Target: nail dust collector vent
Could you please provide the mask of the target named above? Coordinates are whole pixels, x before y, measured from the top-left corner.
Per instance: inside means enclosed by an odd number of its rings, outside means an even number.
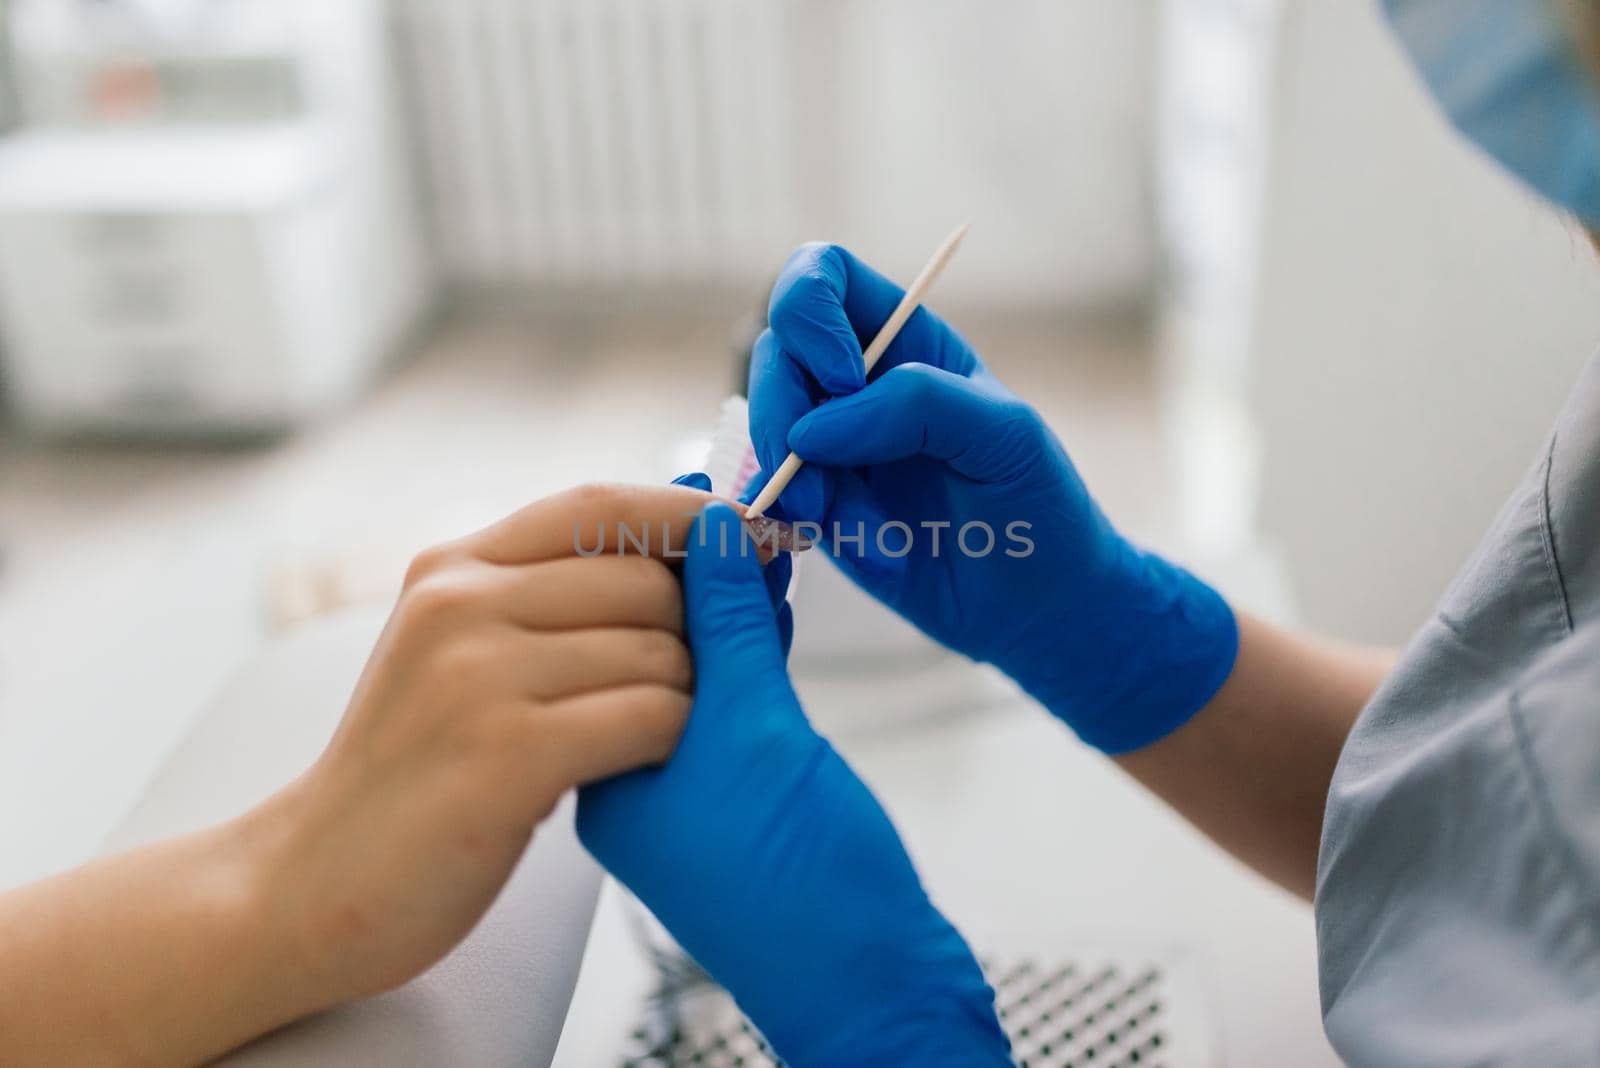
[[[1013,1059],[1024,1068],[1203,1068],[1217,1064],[1207,999],[1192,958],[1179,954],[1095,954],[1067,960],[1016,959],[986,965],[1001,1021],[1011,1040]],[[722,990],[702,979],[657,1000],[650,1018],[632,1035],[633,1047],[622,1068],[770,1068],[778,1064],[764,1040]]]

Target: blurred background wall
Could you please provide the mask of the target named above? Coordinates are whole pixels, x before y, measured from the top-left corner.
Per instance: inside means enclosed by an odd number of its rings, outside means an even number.
[[[1259,519],[1265,537],[1284,551],[1303,619],[1343,634],[1374,641],[1399,642],[1426,616],[1544,440],[1561,400],[1600,336],[1600,273],[1586,234],[1520,189],[1451,131],[1388,36],[1375,3],[1302,3],[1286,5],[1275,86],[1271,152],[1248,361],[1253,368],[1250,407],[1259,421],[1264,460]]]
[[[1599,323],[1593,256],[1581,234],[1516,188],[1447,130],[1388,39],[1375,5],[1216,0],[1015,2],[845,0],[477,0],[267,7],[240,0],[76,5],[65,0],[10,0],[0,110],[16,123],[0,161],[0,206],[12,279],[0,292],[13,412],[38,425],[116,423],[118,398],[184,393],[142,380],[77,411],[29,406],[35,379],[87,394],[114,376],[189,375],[218,396],[212,430],[291,422],[346,403],[441,296],[485,296],[617,314],[656,302],[725,310],[754,304],[776,264],[802,238],[840,239],[903,271],[953,219],[971,217],[977,236],[941,299],[974,315],[1162,311],[1163,389],[1177,425],[1175,500],[1190,540],[1281,551],[1305,619],[1351,635],[1394,641],[1418,621],[1530,453]],[[190,278],[152,280],[108,250],[114,223],[142,234],[186,220],[239,237],[201,235]],[[186,283],[214,313],[203,326],[157,321]],[[301,189],[348,202],[333,211],[290,203]],[[142,322],[90,329],[113,304]],[[208,92],[239,111],[206,114]],[[348,308],[387,307],[364,324]],[[388,123],[405,141],[368,136]],[[270,292],[259,310],[238,293]]]
[[[1155,4],[1016,0],[1003,13],[975,0],[781,1],[753,4],[730,0],[467,0],[451,4],[404,0],[400,6],[437,232],[451,279],[468,284],[656,285],[744,290],[803,236],[849,241],[888,262],[916,261],[943,220],[966,213],[984,236],[956,283],[958,298],[1005,305],[1127,304],[1148,293],[1154,262],[1150,175]]]

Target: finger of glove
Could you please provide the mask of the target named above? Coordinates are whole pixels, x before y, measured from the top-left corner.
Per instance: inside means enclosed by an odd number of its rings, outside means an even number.
[[[857,467],[888,463],[916,456],[928,456],[943,461],[964,477],[986,482],[1000,481],[1015,474],[1019,459],[1029,453],[1034,417],[1018,400],[979,381],[925,365],[909,364],[892,369],[856,394],[830,402],[802,418],[790,433],[789,445],[810,464]]]
[[[778,552],[763,568],[763,577],[774,612],[784,603],[793,574],[793,558],[790,553]],[[671,484],[685,486],[711,493],[712,481],[706,473],[696,471],[683,474],[673,479]]]
[[[763,568],[763,576],[778,627],[781,648],[786,660],[792,642],[794,622],[792,608],[787,599],[793,576],[794,558],[792,553],[782,552]]]
[[[787,437],[795,423],[814,408],[823,395],[809,378],[799,362],[781,351],[773,331],[769,329],[762,334],[753,348],[748,388],[749,406],[749,430],[759,463],[769,478],[788,457]],[[793,520],[819,520],[827,501],[822,472],[802,468],[779,497],[785,516]]]
[[[742,700],[699,700],[702,695],[739,695],[774,684],[788,686],[779,632],[762,569],[744,526],[732,507],[719,502],[703,510],[691,534],[684,572],[686,622],[695,663],[697,708],[719,711],[741,706]]]
[[[673,479],[671,484],[685,486],[711,493],[713,488],[711,478],[705,473],[696,471],[681,475]]]
[[[775,611],[785,603],[793,573],[794,564],[793,555],[787,552],[779,552],[763,569],[763,580],[766,587],[771,608]]]
[[[803,246],[790,257],[774,288],[769,307],[769,320],[780,350],[796,361],[826,393],[837,396],[858,390],[865,380],[863,350],[879,332],[905,295],[904,289],[839,245],[814,243]],[[874,371],[911,362],[925,363],[961,374],[969,374],[980,364],[971,348],[961,336],[925,307],[919,307],[904,325]]]
[[[791,649],[794,637],[794,620],[792,608],[789,603],[785,602],[777,609],[776,619],[781,647],[783,655],[786,661]]]

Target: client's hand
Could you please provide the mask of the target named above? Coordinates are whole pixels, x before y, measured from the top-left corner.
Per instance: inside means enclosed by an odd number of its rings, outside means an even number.
[[[310,770],[267,801],[230,822],[148,845],[0,894],[0,1064],[198,1064],[299,1016],[401,983],[436,961],[470,930],[498,893],[540,821],[569,787],[668,758],[690,704],[690,661],[684,646],[679,582],[655,556],[680,551],[694,517],[710,496],[696,488],[584,488],[542,501],[478,534],[425,553],[416,562],[330,746]]]
[[[347,998],[395,986],[432,964],[470,930],[499,891],[539,823],[568,788],[668,758],[690,707],[691,672],[677,578],[661,560],[616,548],[619,523],[649,535],[651,551],[660,556],[669,535],[680,546],[706,493],[675,486],[655,488],[583,487],[539,502],[482,533],[426,551],[412,565],[399,600],[356,689],[339,731],[318,763],[273,803],[286,830],[274,856],[276,906],[291,914],[305,960],[330,998]],[[601,536],[609,539],[602,553],[586,556],[592,550]]]
[[[693,709],[675,755],[663,768],[639,771],[579,791],[579,835],[599,860],[646,903],[697,961],[728,988],[787,1063],[799,1066],[871,1064],[1009,1065],[1010,1061],[988,987],[964,940],[930,902],[896,832],[878,802],[831,746],[812,730],[786,676],[781,635],[758,564],[746,547],[738,517],[728,505],[712,504],[689,542],[684,578],[688,630],[697,676]]]

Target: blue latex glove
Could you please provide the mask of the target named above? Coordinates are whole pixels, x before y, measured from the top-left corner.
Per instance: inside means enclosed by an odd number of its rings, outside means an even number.
[[[786,552],[780,552],[762,569],[764,581],[775,616],[782,652],[786,658],[792,645],[794,626],[792,607],[786,599],[793,574],[793,555]],[[672,484],[686,486],[712,493],[713,483],[709,476],[702,472],[690,472],[673,479]]]
[[[820,522],[832,558],[859,585],[946,646],[999,667],[1091,744],[1112,754],[1140,748],[1179,727],[1211,698],[1232,670],[1238,643],[1234,614],[1218,594],[1185,571],[1128,543],[1094,503],[1058,440],[1034,412],[990,373],[963,338],[925,308],[916,311],[865,382],[861,350],[903,296],[900,288],[838,246],[808,245],[792,256],[774,287],[767,330],[755,346],[750,377],[751,433],[764,471],[772,472],[791,448],[808,462],[779,500],[777,512],[792,521]]]
[[[931,904],[894,829],[878,802],[833,748],[810,727],[787,678],[779,634],[754,553],[741,557],[742,523],[728,504],[709,505],[692,532],[684,572],[687,630],[697,676],[694,702],[678,749],[665,767],[636,772],[580,790],[577,823],[580,838],[595,857],[648,906],[695,960],[728,989],[780,1056],[792,1065],[1009,1065],[1008,1044],[995,1018],[991,992],[962,937]]]

